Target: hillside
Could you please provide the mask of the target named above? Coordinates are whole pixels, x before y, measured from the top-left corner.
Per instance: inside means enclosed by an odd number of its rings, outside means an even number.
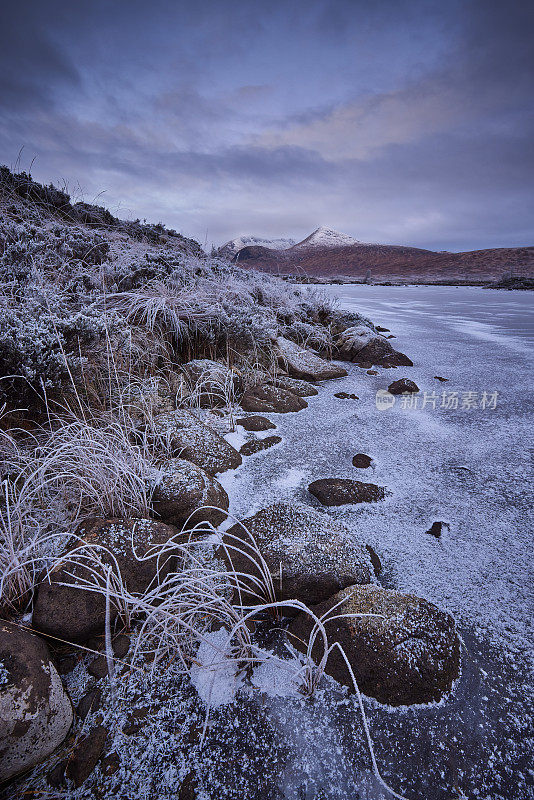
[[[234,258],[241,266],[284,275],[306,275],[316,278],[340,277],[357,280],[365,280],[367,270],[371,270],[371,278],[376,281],[391,280],[436,282],[443,281],[487,282],[501,279],[503,273],[512,271],[516,275],[529,276],[534,275],[534,247],[503,248],[487,249],[457,253],[439,252],[405,246],[356,243],[348,246],[334,247],[293,248],[281,252],[262,247],[244,247]]]

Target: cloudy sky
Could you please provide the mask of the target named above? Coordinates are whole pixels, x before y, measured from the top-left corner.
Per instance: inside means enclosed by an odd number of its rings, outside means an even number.
[[[364,240],[455,250],[534,244],[533,161],[534,4],[525,0],[156,0],[92,0],[84,3],[62,0],[3,0],[0,12],[0,162],[19,165],[41,181],[68,184],[72,195],[103,204],[119,215],[161,221],[204,242],[218,244],[241,233],[302,238],[322,224]]]

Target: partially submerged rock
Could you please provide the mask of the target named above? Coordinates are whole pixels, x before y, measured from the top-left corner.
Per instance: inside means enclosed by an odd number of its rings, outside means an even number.
[[[292,392],[285,389],[267,384],[261,384],[247,390],[243,395],[241,401],[241,406],[245,411],[260,412],[267,412],[283,413],[296,412],[307,408],[307,402],[302,398]]]
[[[402,378],[396,381],[395,381],[388,386],[388,390],[391,394],[395,395],[399,395],[409,393],[415,393],[419,392],[419,388],[415,382],[409,379]]]
[[[395,706],[438,701],[450,688],[459,671],[460,645],[453,618],[427,601],[410,594],[403,594],[374,585],[350,586],[312,609],[320,618],[341,601],[333,614],[371,614],[380,616],[360,616],[339,618],[324,622],[329,643],[338,642],[347,656],[360,690],[382,702]],[[291,623],[290,640],[298,649],[305,650],[313,623],[309,615],[302,613]],[[353,688],[352,679],[342,656],[335,647],[329,657],[325,671],[339,682]],[[323,641],[318,636],[312,654],[316,662],[323,656]]]
[[[360,469],[369,468],[372,463],[372,458],[367,455],[362,453],[358,453],[353,457],[352,462],[353,466]]]
[[[426,533],[435,537],[436,538],[440,538],[443,533],[448,531],[450,527],[448,523],[443,521],[434,521],[431,526],[426,532]]]
[[[356,394],[352,393],[343,392],[339,392],[334,394],[334,398],[335,397],[339,399],[347,399],[358,400],[359,398]]]
[[[77,532],[81,540],[73,538],[65,550],[62,558],[52,570],[49,577],[43,576],[37,587],[32,622],[33,627],[40,632],[72,642],[82,642],[103,632],[105,625],[105,592],[101,594],[75,585],[76,580],[91,579],[87,568],[77,560],[74,551],[83,546],[83,550],[77,550],[79,554],[92,554],[103,562],[104,566],[115,565],[110,553],[115,557],[123,581],[129,592],[142,594],[158,577],[162,578],[172,569],[174,560],[171,555],[158,559],[156,554],[151,558],[141,559],[156,545],[164,544],[178,533],[177,528],[152,520],[145,519],[133,520],[96,518],[85,523]],[[102,575],[101,585],[105,586],[104,570],[93,558],[92,563]],[[117,616],[117,609],[112,604],[111,611],[112,620]]]
[[[318,395],[318,390],[316,386],[305,380],[283,376],[279,376],[273,381],[269,381],[270,384],[286,389],[301,397],[315,396]]]
[[[367,502],[376,502],[385,498],[386,492],[385,488],[371,483],[365,483],[350,479],[334,478],[318,479],[311,483],[308,488],[310,492],[324,505],[329,506],[334,506]]]
[[[189,528],[201,522],[208,522],[217,527],[226,517],[225,511],[229,508],[228,495],[218,481],[196,465],[184,459],[176,458],[165,462],[160,467],[152,496],[152,506],[155,513],[163,522],[180,527],[187,521]],[[217,508],[204,508],[208,506]]]
[[[186,410],[180,410],[172,413],[160,415],[155,418],[152,434],[156,440],[160,440],[170,447],[173,456],[183,458],[199,466],[211,475],[238,467],[242,462],[241,456],[227,441],[214,430],[205,424],[192,413]]]
[[[274,435],[268,436],[262,439],[255,438],[248,441],[241,447],[239,452],[243,455],[248,456],[260,452],[273,446],[281,442],[282,441],[282,437]]]
[[[329,362],[312,352],[283,337],[277,337],[276,342],[279,363],[286,369],[291,377],[307,380],[323,380],[346,376],[347,372],[343,367]]]
[[[236,424],[242,426],[246,431],[253,432],[263,431],[276,428],[276,425],[267,418],[262,416],[254,415],[252,416],[236,419]]]
[[[31,768],[51,754],[65,739],[73,720],[72,706],[53,663],[47,645],[40,638],[18,628],[14,624],[2,623],[0,627],[0,782]]]
[[[369,555],[365,547],[356,543],[345,528],[325,514],[300,504],[283,502],[274,504],[262,510],[252,517],[244,520],[243,524],[252,536],[266,564],[271,576],[277,600],[297,599],[307,604],[313,604],[326,599],[341,588],[354,583],[368,583],[371,579],[371,567]],[[227,545],[241,548],[246,554],[230,549],[231,561],[235,570],[258,577],[257,555],[251,546],[251,541],[241,525],[236,524],[225,535],[223,540]],[[251,581],[246,584],[254,591],[254,586]]]

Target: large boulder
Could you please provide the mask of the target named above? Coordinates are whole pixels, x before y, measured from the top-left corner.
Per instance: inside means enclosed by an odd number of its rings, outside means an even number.
[[[159,577],[164,578],[174,566],[174,559],[170,556],[158,559],[156,553],[151,557],[144,558],[155,546],[163,544],[179,533],[175,527],[147,519],[107,519],[95,518],[82,525],[67,546],[61,558],[48,576],[44,575],[38,584],[32,622],[34,629],[45,634],[76,643],[103,632],[106,618],[104,594],[75,586],[77,580],[90,579],[88,568],[81,563],[74,550],[83,546],[77,553],[98,556],[105,566],[114,564],[111,554],[115,557],[124,583],[129,592],[142,594]],[[103,574],[101,583],[105,588],[104,570],[97,566],[97,570]],[[112,604],[111,611],[112,620],[117,616],[117,611]]]
[[[164,523],[180,527],[188,520],[188,527],[203,522],[208,522],[215,526],[219,525],[225,519],[229,504],[228,495],[218,481],[196,465],[183,459],[176,458],[165,462],[158,471],[152,497],[152,506],[155,513]],[[221,511],[207,507],[215,507]]]
[[[371,579],[372,571],[369,555],[365,547],[356,543],[345,528],[325,514],[300,504],[280,502],[269,506],[243,522],[257,546],[271,575],[277,600],[297,599],[309,605],[321,602],[343,587],[356,583],[368,583]],[[246,552],[230,549],[230,560],[235,570],[260,577],[256,562],[257,555],[251,546],[251,541],[241,525],[235,524],[223,537],[224,543],[230,547],[237,547]],[[245,580],[245,584],[253,591],[253,583]]]
[[[347,371],[342,367],[327,361],[310,351],[283,337],[279,336],[275,341],[279,363],[288,372],[291,377],[306,380],[322,380],[342,377],[347,375]]]
[[[269,412],[282,413],[297,412],[307,407],[307,402],[302,398],[292,392],[285,389],[267,384],[260,384],[247,390],[243,395],[241,399],[241,406],[245,411],[258,412]]]
[[[184,374],[189,392],[196,394],[200,407],[207,407],[224,406],[233,400],[234,392],[239,391],[242,383],[238,373],[223,364],[209,359],[195,359],[182,365],[181,369]]]
[[[31,768],[51,754],[64,740],[71,726],[73,718],[72,706],[53,663],[47,646],[40,638],[6,622],[0,625],[0,782]]]
[[[324,479],[319,479],[311,483],[308,488],[310,492],[325,506],[336,506],[348,504],[353,504],[365,502],[376,502],[385,498],[386,492],[385,488],[371,483],[365,483],[351,479],[333,478],[328,478]]]
[[[156,440],[160,439],[170,446],[173,456],[183,458],[199,466],[211,475],[238,467],[242,462],[241,455],[224,438],[211,428],[206,425],[192,413],[186,410],[179,410],[172,413],[160,415],[154,419],[152,434]]]
[[[413,362],[405,355],[395,350],[388,341],[381,336],[377,336],[373,330],[364,325],[356,325],[343,331],[338,337],[335,343],[339,357],[357,364],[372,364],[386,366],[413,366]]]
[[[315,396],[318,395],[318,390],[316,386],[305,380],[283,376],[279,376],[274,380],[268,382],[272,385],[278,386],[294,393],[301,397]]]
[[[329,643],[338,642],[347,656],[360,690],[382,702],[396,706],[437,701],[449,690],[459,671],[460,645],[453,618],[429,602],[410,594],[403,594],[374,585],[350,586],[312,609],[319,618],[335,607],[334,615],[372,614],[377,616],[344,616],[324,622]],[[305,649],[313,624],[310,616],[302,613],[293,621],[289,630],[292,643],[301,650]],[[328,659],[326,671],[339,682],[353,688],[349,671],[340,652],[335,647]],[[312,651],[313,660],[319,661],[323,653],[323,642],[319,635]]]

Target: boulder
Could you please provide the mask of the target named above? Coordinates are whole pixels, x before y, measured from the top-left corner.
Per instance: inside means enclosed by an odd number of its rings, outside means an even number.
[[[359,398],[356,394],[344,392],[339,392],[334,394],[334,398],[335,397],[339,399],[347,399],[358,400]]]
[[[276,428],[276,425],[267,418],[256,415],[253,416],[236,419],[236,424],[242,426],[246,431],[253,432],[263,431]]]
[[[241,406],[245,411],[260,412],[269,412],[282,413],[297,412],[307,407],[307,402],[302,398],[292,392],[282,388],[273,386],[266,384],[261,384],[247,390],[243,395],[241,399]]]
[[[228,495],[218,481],[196,465],[183,459],[175,458],[163,463],[158,471],[152,497],[152,507],[157,517],[167,524],[182,527],[187,520],[189,528],[203,522],[209,522],[215,527],[225,520],[229,504]],[[224,510],[219,511],[205,506],[213,506]]]
[[[105,626],[105,599],[103,594],[77,587],[70,573],[81,579],[90,578],[87,569],[77,561],[68,559],[69,553],[83,544],[87,546],[85,552],[95,552],[105,565],[113,563],[110,555],[100,548],[104,548],[113,554],[118,564],[124,584],[131,593],[142,593],[154,582],[158,574],[162,578],[174,567],[174,560],[170,556],[158,561],[157,556],[140,560],[154,545],[163,544],[178,533],[175,527],[147,519],[108,519],[95,518],[83,524],[77,533],[81,541],[73,537],[65,549],[62,559],[51,572],[49,577],[44,575],[37,586],[32,622],[33,627],[40,632],[72,642],[83,642],[92,636],[101,634]],[[112,606],[111,611],[112,619],[117,616],[117,610]]]
[[[403,594],[374,585],[350,586],[312,609],[319,618],[341,601],[333,614],[375,614],[380,616],[347,617],[334,619],[325,623],[329,643],[338,642],[347,656],[360,690],[382,702],[395,706],[438,701],[450,688],[459,671],[460,645],[453,618],[427,601],[410,594]],[[290,640],[298,649],[305,650],[313,623],[308,614],[300,613],[289,628]],[[344,660],[336,647],[329,656],[325,671],[339,682],[352,688],[352,681]],[[323,654],[323,641],[318,637],[311,653],[316,663]]]
[[[371,483],[365,483],[350,479],[334,478],[318,479],[311,483],[308,488],[311,494],[315,496],[323,505],[330,506],[336,506],[348,504],[353,504],[365,502],[376,502],[385,498],[386,492],[385,488]]]
[[[338,337],[335,343],[339,357],[361,365],[368,369],[373,365],[392,366],[402,365],[413,366],[411,359],[395,350],[388,341],[381,336],[377,336],[372,329],[364,325],[356,325],[343,331]]]
[[[269,385],[275,385],[292,392],[301,397],[315,396],[318,395],[318,391],[317,387],[305,380],[283,376],[279,376],[273,381],[269,381]]]
[[[237,372],[218,362],[208,359],[196,359],[183,364],[181,368],[186,380],[186,385],[190,393],[196,393],[200,407],[215,407],[219,405],[226,405],[233,398],[233,394],[241,389],[241,379]]]
[[[173,456],[183,458],[197,465],[212,475],[238,467],[242,462],[241,456],[227,441],[214,430],[206,425],[192,413],[186,410],[179,410],[172,413],[160,415],[155,418],[151,435],[157,440],[163,441],[170,446]]]
[[[360,453],[354,456],[352,460],[352,464],[357,468],[363,469],[371,466],[372,462],[372,458],[366,454]]]
[[[277,350],[279,363],[289,373],[290,377],[306,380],[322,380],[342,377],[347,375],[347,371],[340,366],[327,361],[310,351],[283,337],[277,337],[275,343]]]
[[[368,370],[368,364],[386,367],[403,366],[413,366],[413,363],[409,357],[393,348],[385,339],[377,337],[356,354],[351,360],[355,363],[365,364]]]
[[[369,555],[365,547],[356,543],[344,526],[322,513],[301,504],[280,502],[269,506],[242,522],[255,541],[271,575],[277,600],[297,599],[307,604],[314,604],[326,599],[341,588],[356,583],[369,583],[372,573]],[[259,576],[249,538],[241,525],[236,524],[225,534],[223,541],[227,544],[242,547],[248,555],[230,550],[232,566],[237,571]],[[223,548],[219,554],[228,560]]]
[[[53,663],[47,645],[38,637],[7,622],[0,624],[0,781],[9,779],[33,767],[52,753],[63,741],[67,735],[73,720],[73,710],[70,700],[65,692],[59,675]]]
[[[243,455],[249,456],[269,448],[281,442],[282,441],[282,437],[274,435],[268,436],[262,439],[252,439],[248,441],[241,447],[239,452]]]
[[[388,390],[391,394],[395,395],[399,395],[407,393],[415,393],[419,392],[419,388],[416,383],[411,380],[404,378],[402,378],[388,385]]]

